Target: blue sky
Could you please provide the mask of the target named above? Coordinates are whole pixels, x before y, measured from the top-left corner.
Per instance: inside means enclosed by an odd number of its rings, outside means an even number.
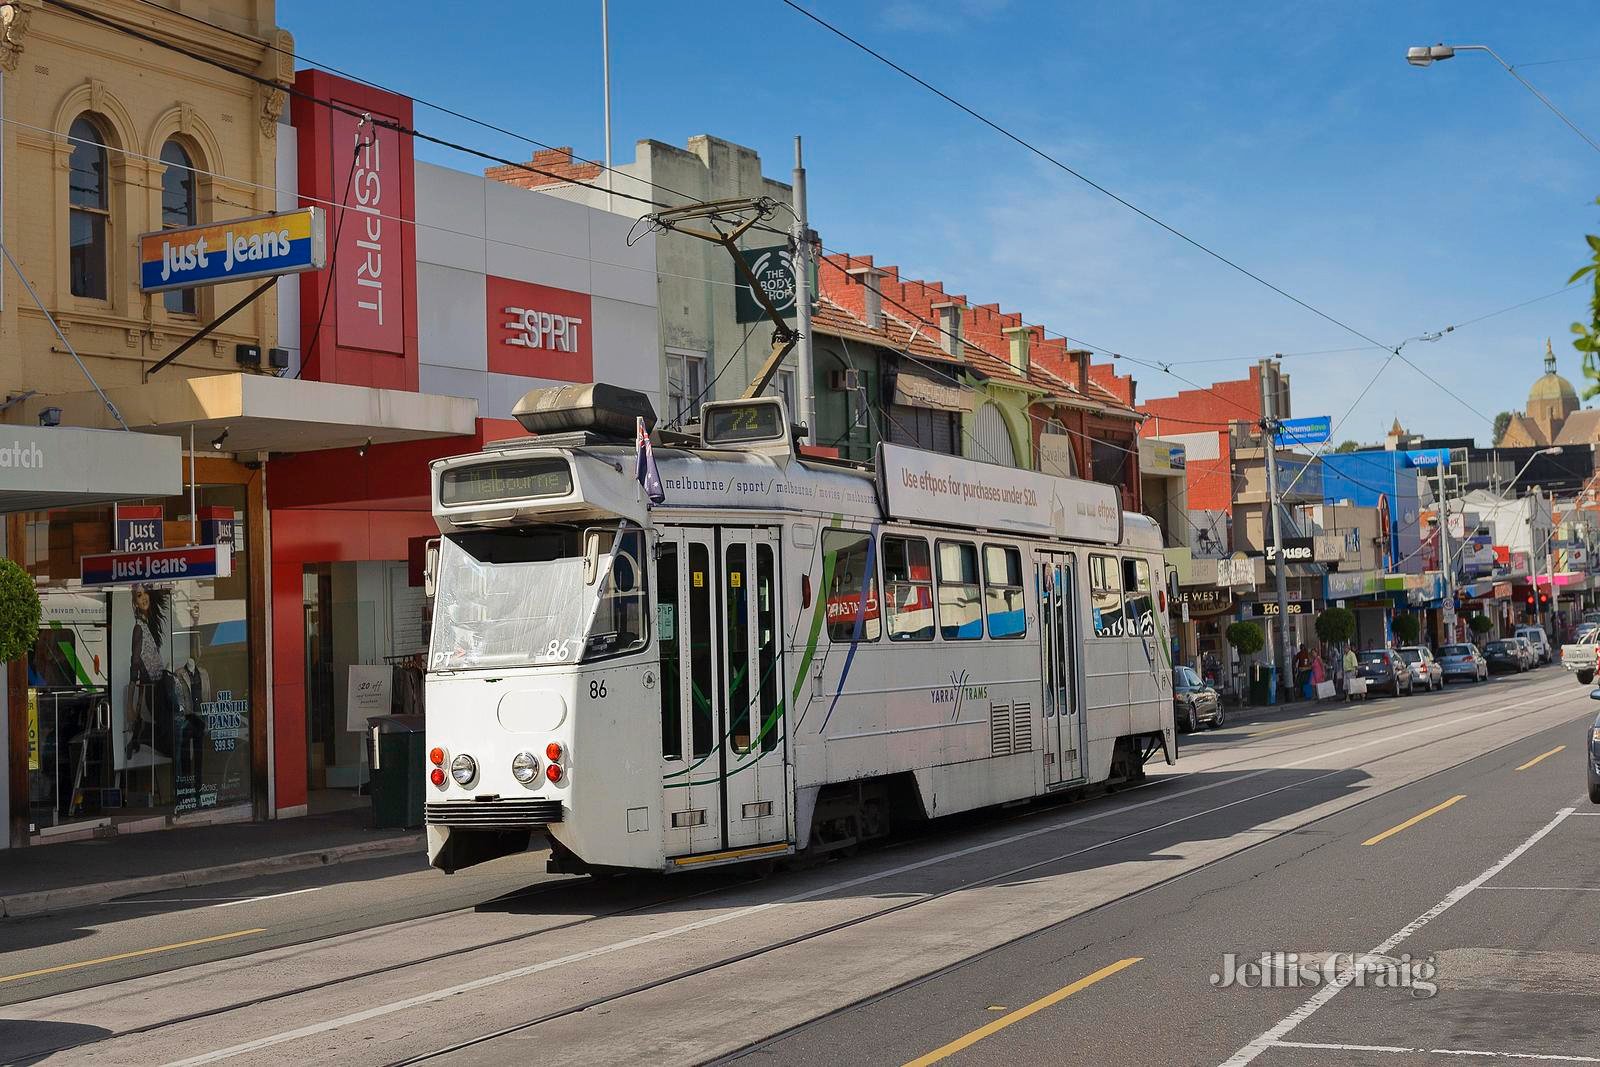
[[[1487,56],[1468,54],[1421,71],[1404,63],[1407,45],[1440,41],[1490,44],[1524,74],[1600,141],[1600,26],[1589,3],[1361,2],[1288,5],[1248,0],[1213,5],[1125,0],[1065,4],[998,0],[811,0],[812,9],[1107,187],[1311,304],[1388,344],[1556,291],[1586,256],[1583,234],[1600,231],[1600,157]],[[759,149],[770,176],[787,177],[794,133],[805,136],[812,222],[828,247],[866,253],[1075,338],[1171,369],[1201,385],[1239,375],[1257,357],[1359,346],[1356,338],[1211,259],[999,136],[774,0],[727,3],[612,0],[614,154],[625,161],[641,137],[677,143],[704,132]],[[305,56],[593,157],[602,142],[599,1],[550,4],[476,3],[397,14],[388,2],[279,0],[279,17]],[[1413,432],[1487,439],[1493,413],[1521,406],[1552,336],[1562,372],[1583,388],[1567,326],[1588,313],[1582,288],[1403,350],[1428,376],[1393,360],[1338,434],[1374,441],[1396,416]],[[1381,351],[1289,356],[1296,414],[1343,416],[1385,359]],[[514,158],[528,158],[531,146],[419,107],[417,127]],[[1142,397],[1170,395],[1185,384],[1151,367],[1132,365]],[[468,170],[480,161],[418,145],[423,158]]]

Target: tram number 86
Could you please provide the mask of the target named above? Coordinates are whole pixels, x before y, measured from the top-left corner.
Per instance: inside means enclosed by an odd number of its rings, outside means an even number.
[[[590,683],[590,695],[591,699],[603,699],[607,697],[606,683],[602,680],[592,680]]]

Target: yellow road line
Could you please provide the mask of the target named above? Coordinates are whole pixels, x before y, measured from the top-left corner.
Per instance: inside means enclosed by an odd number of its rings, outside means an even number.
[[[189,940],[172,944],[126,952],[100,958],[59,965],[0,977],[0,984],[45,975],[73,970],[201,945],[224,941],[266,932],[266,928],[256,928]]]
[[[926,1067],[961,1051],[1003,1029],[1061,1001],[1074,994],[1141,961],[1142,956],[1120,960],[975,1030],[923,1056],[909,1062],[905,1067]]]
[[[1304,724],[1298,723],[1290,723],[1263,730],[1253,732],[1246,736],[1253,737],[1263,736],[1294,728]]]
[[[1455,795],[1444,802],[1414,816],[1397,825],[1374,836],[1364,841],[1362,846],[1368,846],[1376,844],[1415,825],[1423,820],[1448,808],[1465,798],[1465,795]]]
[[[1547,758],[1564,750],[1567,747],[1563,744],[1544,753],[1515,768],[1518,771],[1525,770],[1537,764]]]

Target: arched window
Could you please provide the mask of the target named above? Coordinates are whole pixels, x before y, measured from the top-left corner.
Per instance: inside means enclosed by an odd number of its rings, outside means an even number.
[[[1016,466],[1013,444],[1006,423],[997,406],[991,402],[983,404],[974,417],[972,433],[973,447],[968,453],[969,457],[983,461],[1008,466]]]
[[[162,228],[178,228],[192,226],[198,222],[196,179],[189,153],[177,140],[168,140],[163,147],[160,158],[165,167],[162,180]],[[169,312],[193,315],[196,311],[195,289],[167,290],[163,295],[165,308]]]
[[[74,296],[105,300],[108,295],[109,252],[108,233],[110,219],[109,172],[106,139],[99,125],[87,116],[80,116],[70,126],[69,236],[70,289]]]

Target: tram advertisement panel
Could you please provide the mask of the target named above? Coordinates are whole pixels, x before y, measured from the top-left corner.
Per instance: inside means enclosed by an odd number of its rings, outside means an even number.
[[[1121,508],[1117,490],[1114,486],[969,460],[882,443],[876,470],[885,513],[898,520],[972,524],[1010,532],[1050,535],[1108,545],[1121,540]]]

